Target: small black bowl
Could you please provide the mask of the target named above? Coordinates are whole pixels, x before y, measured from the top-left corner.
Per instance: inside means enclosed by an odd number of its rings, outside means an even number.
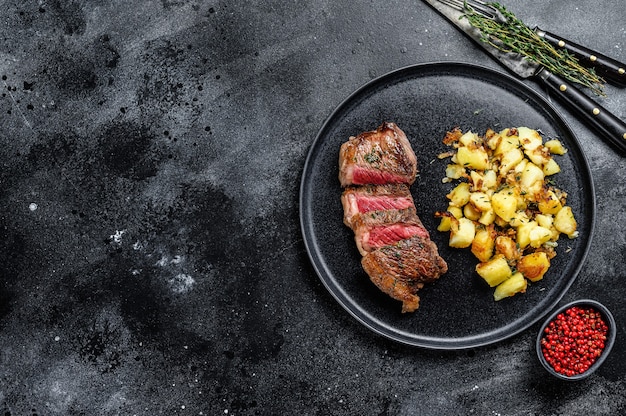
[[[536,350],[539,360],[543,366],[549,373],[558,378],[563,380],[574,381],[581,380],[589,376],[597,370],[608,356],[616,338],[616,323],[610,311],[603,305],[597,301],[586,299],[582,299],[567,304],[554,311],[544,322],[539,331],[536,342]],[[541,340],[544,336],[544,330],[559,314],[574,306],[585,307],[590,307],[600,313],[608,328],[607,337],[604,343],[604,348],[601,354],[591,366],[585,372],[571,376],[564,375],[555,371],[555,370],[546,360],[543,354],[541,346]]]

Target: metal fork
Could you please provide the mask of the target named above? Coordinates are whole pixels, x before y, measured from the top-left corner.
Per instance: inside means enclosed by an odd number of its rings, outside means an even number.
[[[506,17],[498,10],[492,6],[480,0],[438,0],[438,1],[451,7],[457,10],[462,11],[472,10],[481,15],[488,18],[496,21],[500,23],[506,23],[507,21]]]

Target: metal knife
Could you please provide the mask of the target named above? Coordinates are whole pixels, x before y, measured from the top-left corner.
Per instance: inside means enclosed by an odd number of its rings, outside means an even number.
[[[481,32],[470,24],[467,19],[461,18],[463,13],[436,0],[424,0],[476,42],[483,48],[495,59],[516,75],[524,79],[532,77],[542,83],[558,97],[576,114],[599,132],[601,137],[622,155],[626,155],[626,123],[593,100],[562,77],[553,73],[536,63],[530,61],[520,54],[506,53],[486,43],[481,41]]]

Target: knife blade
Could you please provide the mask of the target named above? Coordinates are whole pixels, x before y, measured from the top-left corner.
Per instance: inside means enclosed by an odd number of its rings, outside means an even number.
[[[464,13],[435,0],[424,0],[480,46],[490,55],[512,73],[523,79],[531,78],[543,84],[561,100],[570,110],[595,129],[605,141],[622,155],[626,155],[626,123],[606,109],[562,77],[551,72],[538,64],[527,59],[520,54],[504,52],[481,40],[481,32],[470,24],[468,20],[462,17]]]

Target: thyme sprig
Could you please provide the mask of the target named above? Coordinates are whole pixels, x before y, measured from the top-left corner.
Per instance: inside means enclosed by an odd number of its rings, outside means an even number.
[[[481,32],[481,40],[505,53],[519,53],[529,60],[541,65],[553,73],[559,75],[572,82],[588,88],[599,96],[606,96],[604,89],[604,80],[596,74],[592,68],[586,68],[579,64],[578,59],[566,51],[557,49],[541,37],[503,6],[496,2],[488,3],[495,8],[506,18],[506,22],[500,22],[480,14],[465,2],[465,12],[462,18],[467,18],[470,24]]]

